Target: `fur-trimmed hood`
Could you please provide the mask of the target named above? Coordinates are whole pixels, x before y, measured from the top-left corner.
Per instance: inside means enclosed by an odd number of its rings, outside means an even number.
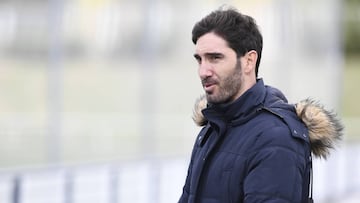
[[[337,142],[341,140],[343,133],[344,128],[340,121],[337,117],[335,113],[325,109],[321,104],[310,99],[307,99],[295,104],[295,107],[297,115],[303,122],[308,128],[311,146],[311,150],[315,157],[318,157],[326,159],[329,155],[331,149],[335,148]],[[207,122],[206,118],[202,115],[202,110],[207,107],[207,103],[205,95],[202,95],[196,102],[194,108],[193,115],[193,119],[196,124],[200,126],[204,126]]]

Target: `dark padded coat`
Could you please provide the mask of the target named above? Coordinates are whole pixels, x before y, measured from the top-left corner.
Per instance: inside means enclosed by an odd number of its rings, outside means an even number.
[[[274,202],[279,203],[286,202],[299,203],[308,201],[311,163],[311,142],[316,143],[318,148],[314,155],[326,157],[329,152],[328,148],[334,146],[332,141],[340,138],[342,127],[331,112],[324,110],[320,105],[308,100],[298,104],[297,106],[288,104],[286,99],[280,91],[274,88],[265,85],[261,79],[233,103],[224,105],[208,105],[203,97],[199,102],[195,110],[194,120],[203,127],[198,136],[194,146],[184,188],[179,203],[237,203]],[[316,125],[317,117],[313,115],[314,112],[322,115],[321,119],[326,118],[330,125],[320,126],[325,128],[334,127],[323,135],[318,132],[314,132],[308,127]],[[328,138],[331,142],[320,142]]]

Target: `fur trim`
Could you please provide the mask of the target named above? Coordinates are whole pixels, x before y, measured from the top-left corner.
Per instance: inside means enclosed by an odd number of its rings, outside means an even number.
[[[307,99],[295,104],[296,110],[298,117],[302,120],[309,130],[309,134],[311,146],[312,153],[317,157],[326,159],[329,155],[331,149],[335,148],[336,144],[342,139],[344,126],[340,122],[335,113],[327,110],[321,105],[317,102],[310,99]],[[195,104],[193,112],[193,120],[198,126],[202,126],[206,125],[207,121],[203,115],[202,110],[207,107],[207,102],[205,94],[197,99]]]
[[[315,156],[326,159],[330,153],[330,149],[334,148],[338,141],[340,141],[343,135],[343,131],[344,127],[340,122],[335,113],[327,110],[321,105],[317,102],[310,99],[307,99],[302,101],[295,105],[297,114],[299,118],[303,121],[308,128],[311,146],[312,151]]]
[[[207,102],[206,97],[205,95],[201,95],[196,101],[194,107],[192,120],[199,126],[203,126],[206,125],[207,121],[203,115],[201,111],[207,107]]]

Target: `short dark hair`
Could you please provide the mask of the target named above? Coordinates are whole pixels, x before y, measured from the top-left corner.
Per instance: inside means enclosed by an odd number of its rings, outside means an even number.
[[[208,15],[195,24],[192,31],[192,40],[195,45],[199,38],[205,34],[212,32],[221,37],[227,41],[229,47],[233,49],[237,53],[237,57],[244,56],[248,51],[253,50],[257,51],[258,57],[256,63],[256,67],[255,72],[257,78],[258,70],[261,58],[261,54],[263,45],[263,41],[262,36],[257,25],[255,21],[252,17],[242,14],[234,8],[221,8],[212,12]]]

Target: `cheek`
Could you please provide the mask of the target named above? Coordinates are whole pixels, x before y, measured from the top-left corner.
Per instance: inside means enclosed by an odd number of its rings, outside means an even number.
[[[235,71],[240,71],[235,69],[238,69],[236,68],[237,64],[235,63],[226,63],[228,64],[224,64],[220,69],[219,67],[219,74],[218,74],[220,78],[228,77],[234,74]]]

